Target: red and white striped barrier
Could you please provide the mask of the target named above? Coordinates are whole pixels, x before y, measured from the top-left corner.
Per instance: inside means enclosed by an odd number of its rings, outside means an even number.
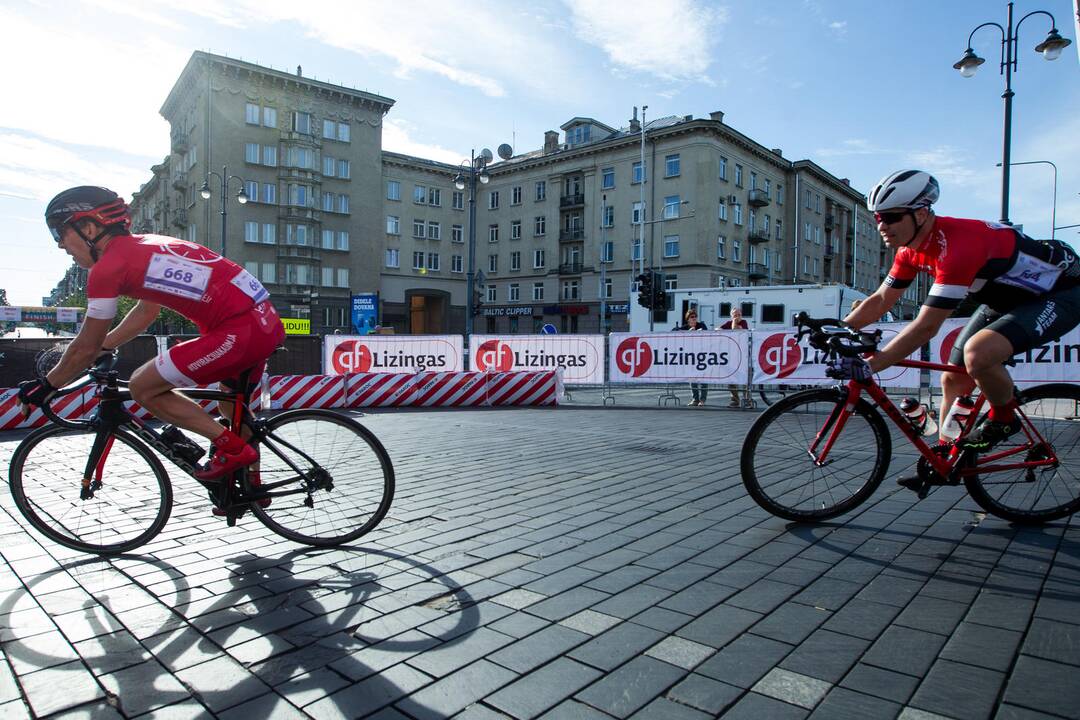
[[[392,407],[412,404],[412,399],[420,375],[410,373],[357,373],[344,376],[347,384],[347,395],[344,407],[352,408],[373,407]]]
[[[270,409],[317,408],[340,408],[345,402],[345,375],[314,375],[312,376],[269,376]]]
[[[18,388],[0,390],[0,430],[6,430],[26,428],[34,428],[46,424],[47,420],[40,408],[34,408],[29,417],[24,418],[20,410],[18,399]],[[52,406],[55,413],[64,419],[80,419],[87,413],[86,407],[89,403],[91,408],[97,403],[92,400],[95,394],[93,389],[88,388],[81,392],[67,395],[57,400]]]
[[[561,375],[559,371],[540,371],[538,372],[513,372],[488,374],[487,404],[494,406],[555,406],[562,395]]]
[[[476,372],[428,372],[420,374],[416,389],[416,394],[410,405],[428,407],[451,407],[482,406],[487,404],[487,394],[488,374]]]

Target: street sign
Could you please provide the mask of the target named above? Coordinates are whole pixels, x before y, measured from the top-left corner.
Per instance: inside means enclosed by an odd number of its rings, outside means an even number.
[[[552,324],[549,323],[544,325],[540,330],[541,334],[557,334],[557,328]]]

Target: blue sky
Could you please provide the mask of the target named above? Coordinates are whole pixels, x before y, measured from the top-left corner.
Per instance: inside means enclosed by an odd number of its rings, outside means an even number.
[[[68,266],[40,221],[44,204],[56,191],[77,183],[105,184],[129,198],[168,151],[168,127],[157,111],[192,51],[199,48],[291,71],[302,64],[306,76],[377,92],[397,100],[384,126],[384,148],[456,163],[476,148],[512,141],[519,153],[540,147],[544,133],[578,114],[623,127],[636,106],[649,105],[649,118],[724,110],[727,124],[791,159],[810,158],[865,193],[886,171],[909,166],[928,169],[942,181],[941,215],[999,218],[1003,78],[997,73],[1001,34],[991,27],[976,34],[973,48],[988,61],[974,78],[964,79],[951,67],[964,51],[969,32],[982,22],[1006,23],[1006,3],[993,0],[908,0],[891,4],[860,0],[733,0],[729,2],[664,1],[412,2],[405,3],[254,0],[168,2],[112,0],[15,1],[0,5],[0,98],[0,284],[14,303],[37,304]],[[1037,14],[1020,26],[1019,70],[1014,75],[1013,161],[1050,160],[1058,165],[1057,226],[1080,223],[1080,75],[1076,42],[1051,64],[1032,51],[1050,29],[1049,19]],[[1051,236],[1052,170],[1046,165],[1014,167],[1010,217],[1037,238]],[[1075,40],[1074,8],[1070,0],[1018,1],[1016,19],[1035,9],[1052,12],[1063,35]],[[1065,240],[1080,241],[1076,228],[1057,232]]]

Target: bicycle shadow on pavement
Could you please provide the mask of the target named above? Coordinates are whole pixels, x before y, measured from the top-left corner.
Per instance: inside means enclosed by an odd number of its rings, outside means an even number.
[[[216,713],[233,708],[249,717],[288,715],[304,705],[316,717],[355,716],[378,710],[411,692],[380,676],[380,672],[416,654],[462,641],[479,625],[476,601],[444,572],[422,562],[380,549],[343,547],[330,549],[299,548],[276,558],[243,556],[222,561],[231,569],[226,586],[210,598],[194,592],[184,574],[164,560],[140,555],[80,559],[32,578],[0,601],[0,618],[6,618],[19,607],[42,601],[55,627],[4,628],[4,648],[19,678],[37,669],[61,666],[92,675],[95,687],[64,702],[28,697],[36,715],[104,701],[129,716],[162,708]],[[60,582],[72,596],[63,608],[51,594],[34,594]]]

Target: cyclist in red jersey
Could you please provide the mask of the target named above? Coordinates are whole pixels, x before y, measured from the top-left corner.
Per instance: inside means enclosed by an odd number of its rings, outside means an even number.
[[[197,323],[201,337],[176,345],[141,367],[131,376],[131,396],[154,416],[212,440],[215,451],[208,463],[195,477],[209,483],[256,461],[259,453],[232,430],[224,428],[191,400],[172,389],[220,382],[237,389],[239,376],[248,370],[252,386],[261,378],[266,359],[284,339],[284,328],[261,283],[240,266],[198,244],[163,236],[129,234],[129,208],[116,193],[101,187],[81,186],[59,193],[46,208],[46,222],[55,240],[80,266],[88,270],[86,316],[81,329],[44,380],[23,381],[19,396],[25,405],[41,405],[57,389],[80,375],[104,351],[109,352],[148,329],[165,305]],[[110,331],[121,294],[139,301],[117,326]]]
[[[844,363],[847,376],[864,377],[893,365],[930,341],[968,293],[982,303],[956,340],[949,362],[964,365],[970,374],[942,373],[941,427],[954,399],[979,387],[991,405],[988,418],[968,435],[963,445],[983,452],[1021,429],[1015,414],[1014,385],[1004,363],[1016,354],[1059,338],[1080,323],[1080,263],[1074,250],[1062,242],[1033,240],[1009,225],[981,221],[937,216],[930,207],[939,197],[939,184],[929,173],[907,169],[886,176],[870,192],[866,206],[875,213],[876,225],[885,245],[896,250],[895,262],[883,284],[844,320],[857,329],[879,319],[893,306],[920,270],[933,276],[933,284],[916,318],[867,362],[857,359]]]

